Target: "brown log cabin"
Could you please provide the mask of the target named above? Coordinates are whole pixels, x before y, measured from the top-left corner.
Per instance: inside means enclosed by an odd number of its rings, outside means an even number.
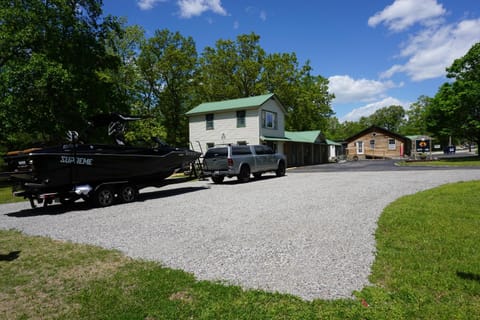
[[[372,159],[388,159],[401,158],[410,154],[411,144],[410,140],[407,137],[400,135],[378,126],[372,126],[352,136],[345,140],[346,152],[347,159],[351,160]]]

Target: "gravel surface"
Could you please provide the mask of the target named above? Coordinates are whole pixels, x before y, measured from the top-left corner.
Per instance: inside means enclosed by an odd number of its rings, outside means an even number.
[[[196,181],[143,190],[140,201],[106,208],[90,209],[80,203],[67,212],[59,206],[30,210],[28,203],[0,205],[0,229],[19,229],[27,234],[47,236],[52,238],[96,245],[120,250],[129,256],[159,261],[164,265],[194,273],[198,279],[218,280],[248,288],[255,288],[292,294],[307,300],[318,298],[329,299],[351,297],[353,290],[360,290],[369,283],[368,278],[375,253],[374,234],[377,220],[384,207],[399,197],[450,182],[480,179],[480,170],[450,170],[362,172],[326,172],[308,173],[289,171],[283,178],[266,178],[246,184],[227,181],[224,185],[215,185],[207,181]]]

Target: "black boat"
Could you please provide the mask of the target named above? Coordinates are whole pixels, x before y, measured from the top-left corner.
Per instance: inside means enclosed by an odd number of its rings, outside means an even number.
[[[7,153],[5,159],[10,171],[7,176],[14,185],[15,195],[24,197],[29,199],[32,207],[36,206],[35,202],[46,205],[57,199],[63,203],[70,203],[81,198],[91,202],[97,206],[109,206],[116,200],[127,202],[135,201],[141,188],[152,186],[160,186],[164,184],[164,180],[176,171],[189,165],[199,158],[200,153],[191,150],[171,147],[166,145],[157,139],[154,147],[138,147],[125,145],[121,137],[125,128],[125,122],[139,120],[137,117],[129,117],[116,114],[100,116],[92,123],[97,126],[104,124],[109,121],[108,129],[110,135],[115,137],[118,143],[114,145],[79,143],[78,133],[69,131],[69,143],[45,148],[35,148]]]

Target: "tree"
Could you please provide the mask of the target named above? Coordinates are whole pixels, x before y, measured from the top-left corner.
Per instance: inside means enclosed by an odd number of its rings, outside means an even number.
[[[198,103],[206,101],[216,101],[264,94],[268,92],[275,93],[287,109],[286,126],[287,130],[323,130],[327,128],[326,119],[333,114],[330,104],[333,97],[328,91],[328,80],[320,76],[311,75],[311,68],[308,62],[304,66],[300,67],[295,54],[282,53],[266,54],[259,44],[260,36],[252,34],[238,36],[236,41],[226,40],[218,40],[215,48],[207,47],[200,58],[199,67],[196,78],[196,99]]]
[[[368,117],[369,119],[370,125],[375,125],[386,129],[393,132],[398,132],[403,124],[404,119],[405,115],[405,111],[402,106],[398,106],[392,105],[393,106],[386,107],[376,110],[373,114]]]
[[[102,72],[102,76],[114,86],[115,92],[118,96],[117,100],[121,101],[130,111],[137,114],[141,114],[145,112],[142,107],[144,103],[144,93],[143,83],[139,67],[137,61],[141,48],[146,42],[143,28],[137,25],[127,26],[127,22],[125,18],[119,18],[119,28],[115,30],[111,30],[106,41],[106,49],[108,53],[117,57],[120,62],[119,68],[115,69],[109,69]]]
[[[192,105],[190,101],[192,94],[193,78],[197,60],[197,54],[194,41],[191,37],[185,38],[178,32],[173,33],[165,29],[156,31],[154,36],[148,40],[143,47],[138,61],[142,76],[148,87],[147,96],[151,99],[147,102],[154,116],[156,116],[166,133],[165,139],[167,143],[174,145],[188,145],[188,123],[185,114]]]
[[[199,67],[196,78],[198,85],[198,94],[199,100],[208,101],[217,101],[229,99],[253,96],[265,93],[265,87],[260,84],[261,75],[264,67],[265,52],[259,45],[260,36],[253,33],[247,35],[239,35],[235,41],[229,40],[217,40],[215,48],[206,47],[202,55],[199,59]]]
[[[441,136],[452,135],[458,138],[480,143],[480,42],[471,47],[465,56],[455,60],[451,66],[447,69],[447,77],[455,80],[451,83],[446,83],[442,85],[428,109],[427,116],[429,130]]]
[[[334,114],[330,104],[334,96],[328,93],[328,80],[320,76],[313,76],[307,73],[298,81],[299,84],[297,92],[297,96],[292,106],[290,111],[287,115],[286,127],[290,130],[304,131],[307,130],[321,130],[323,133],[328,127],[328,119]]]
[[[0,140],[9,147],[22,147],[36,140],[46,142],[62,139],[67,129],[82,129],[86,123],[88,116],[99,111],[116,110],[118,101],[111,99],[113,89],[111,83],[100,76],[104,70],[118,68],[119,62],[117,58],[107,53],[105,49],[105,42],[108,32],[118,26],[116,20],[110,17],[101,18],[101,0],[73,0],[69,1],[57,0],[0,0],[0,7],[0,93]]]
[[[423,95],[418,98],[416,102],[412,104],[406,112],[406,120],[404,124],[400,130],[400,133],[406,135],[428,135],[426,115],[428,106],[431,104],[432,98]]]

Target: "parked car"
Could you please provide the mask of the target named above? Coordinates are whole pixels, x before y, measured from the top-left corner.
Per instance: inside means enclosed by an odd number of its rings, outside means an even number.
[[[281,176],[285,175],[286,169],[286,157],[282,154],[276,153],[269,147],[265,145],[230,145],[226,146],[219,146],[208,149],[204,157],[204,172],[205,176],[210,176],[214,183],[222,183],[225,177],[237,177],[240,182],[248,182],[252,173],[255,178],[259,178],[264,172],[275,172],[277,176]]]

